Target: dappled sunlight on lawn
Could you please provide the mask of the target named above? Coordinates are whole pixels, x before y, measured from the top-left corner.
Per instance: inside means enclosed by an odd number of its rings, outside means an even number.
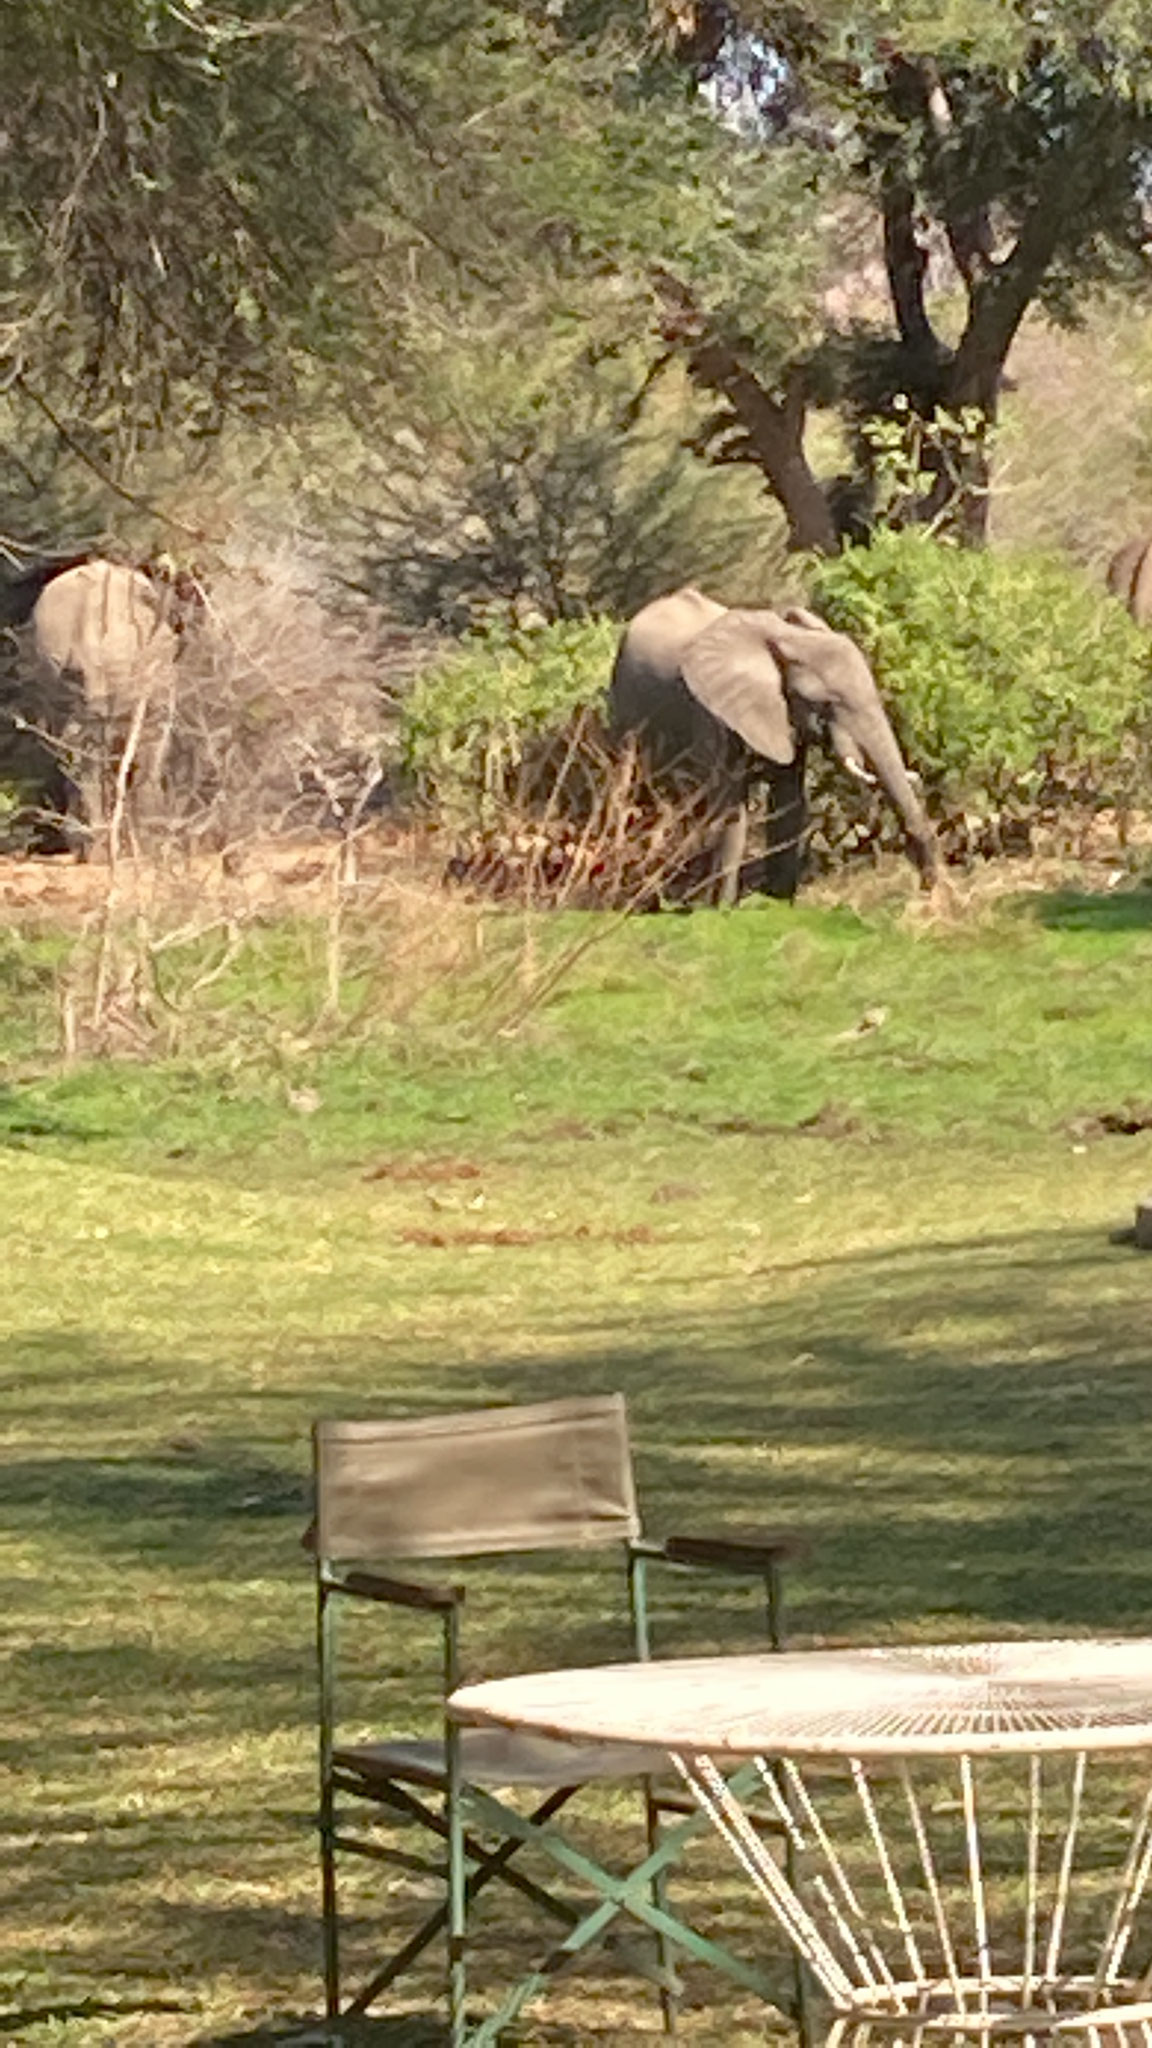
[[[1035,902],[1073,956],[1030,958],[1027,1002],[1005,1012],[1003,1060],[968,937],[935,955],[902,937],[910,983],[901,994],[879,925],[771,917],[658,932],[622,973],[619,960],[500,1060],[499,1092],[469,1097],[437,1071],[403,1096],[400,1124],[359,1107],[350,1063],[302,1134],[281,1102],[257,1100],[251,1150],[213,1149],[191,1081],[174,1129],[146,1107],[152,1078],[133,1078],[132,1143],[110,1138],[128,1112],[106,1073],[94,1095],[7,1103],[5,1331],[0,1340],[5,1459],[0,1557],[9,1659],[4,1962],[14,1972],[3,2023],[32,2048],[271,2048],[306,2040],[319,2004],[311,1574],[300,1540],[309,1513],[308,1430],[315,1415],[390,1415],[621,1388],[627,1396],[648,1533],[789,1530],[804,1539],[786,1591],[798,1641],[1146,1629],[1152,1609],[1149,1261],[1109,1237],[1152,1177],[1152,1132],[1103,1122],[1099,1112],[1141,1099],[1147,1034],[1131,1007],[1141,939],[1120,922],[1080,926],[1077,903]],[[531,1558],[505,1580],[481,1567],[469,1576],[470,1673],[626,1654],[621,1573]],[[761,1639],[756,1595],[662,1575],[652,1587],[659,1650],[744,1646]],[[527,2039],[576,2046],[658,2032],[655,2005],[611,1975],[557,1984]],[[368,1631],[355,1655],[364,1717],[433,1697],[428,1638]],[[685,2043],[728,2048],[762,2038],[760,2018],[704,1974],[688,2002]],[[371,2048],[433,2048],[440,1995],[432,1961]],[[615,1027],[637,1033],[651,1003],[650,1032],[672,1035],[662,1065],[633,1036],[612,1074],[603,1066]],[[1010,982],[1020,967],[1004,920],[979,959]],[[756,1918],[702,1863],[698,1905]],[[711,988],[726,947],[747,978],[738,1003]],[[377,1902],[367,1894],[353,1910],[353,1939],[371,1949]],[[831,952],[814,1038],[798,1021]],[[1085,1008],[1101,1023],[1099,1056],[1085,1042]],[[517,1958],[489,1954],[494,1979]]]

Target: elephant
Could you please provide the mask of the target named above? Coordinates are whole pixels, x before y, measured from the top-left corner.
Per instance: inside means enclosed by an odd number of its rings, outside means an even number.
[[[56,675],[71,674],[82,680],[85,708],[106,718],[133,709],[142,689],[168,685],[180,643],[172,619],[166,588],[140,569],[92,558],[47,580],[30,615],[36,656]]]
[[[1107,571],[1107,588],[1124,602],[1133,620],[1140,626],[1152,623],[1152,537],[1146,535],[1126,544],[1112,558]]]
[[[634,734],[647,769],[658,779],[678,768],[712,791],[723,828],[710,879],[721,903],[736,901],[747,838],[750,787],[764,781],[770,794],[768,858],[761,868],[766,893],[792,899],[799,885],[806,818],[805,761],[808,744],[822,737],[848,771],[881,787],[903,823],[911,856],[928,888],[940,877],[940,854],[934,829],[909,775],[866,659],[854,642],[808,610],[729,609],[689,586],[650,602],[627,625],[618,649],[608,694],[608,728],[615,744]]]
[[[97,558],[72,558],[34,568],[8,587],[0,600],[0,618],[10,626],[24,626],[13,726],[17,733],[40,735],[40,783],[53,810],[81,821],[66,837],[83,842],[108,815],[117,759],[135,724],[133,781],[137,786],[158,775],[168,732],[184,608],[183,593],[142,569]]]

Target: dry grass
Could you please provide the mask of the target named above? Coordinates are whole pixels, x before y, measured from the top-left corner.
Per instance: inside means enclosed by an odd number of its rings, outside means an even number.
[[[61,1050],[66,1059],[118,1053],[164,1057],[226,1044],[236,1028],[235,988],[261,954],[278,954],[300,997],[293,1029],[298,1045],[352,1031],[404,1030],[440,993],[491,1031],[517,1029],[612,927],[597,920],[549,934],[536,912],[612,909],[620,921],[673,895],[686,905],[708,900],[715,890],[710,849],[717,833],[707,792],[660,793],[647,786],[634,752],[611,756],[583,717],[547,758],[526,763],[518,786],[499,805],[499,824],[465,838],[366,823],[358,799],[327,835],[295,827],[286,813],[260,835],[261,806],[253,796],[248,830],[214,853],[204,851],[203,817],[175,809],[153,819],[144,846],[126,803],[111,815],[107,861],[82,864],[29,862],[0,865],[0,897],[14,925],[73,934],[57,968]],[[494,914],[497,904],[523,913],[519,924]]]

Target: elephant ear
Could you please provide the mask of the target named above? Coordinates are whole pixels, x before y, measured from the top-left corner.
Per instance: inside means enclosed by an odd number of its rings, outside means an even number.
[[[680,662],[682,680],[694,698],[725,727],[737,734],[753,752],[777,765],[788,765],[795,759],[795,746],[781,670],[765,638],[764,625],[752,614],[729,611],[692,641]]]

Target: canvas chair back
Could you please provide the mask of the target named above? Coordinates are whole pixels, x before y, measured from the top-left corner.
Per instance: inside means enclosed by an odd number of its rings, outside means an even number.
[[[610,1394],[410,1419],[318,1422],[314,1428],[318,1556],[343,1560],[466,1557],[522,1551],[593,1548],[629,1542],[640,1532],[623,1394]]]

